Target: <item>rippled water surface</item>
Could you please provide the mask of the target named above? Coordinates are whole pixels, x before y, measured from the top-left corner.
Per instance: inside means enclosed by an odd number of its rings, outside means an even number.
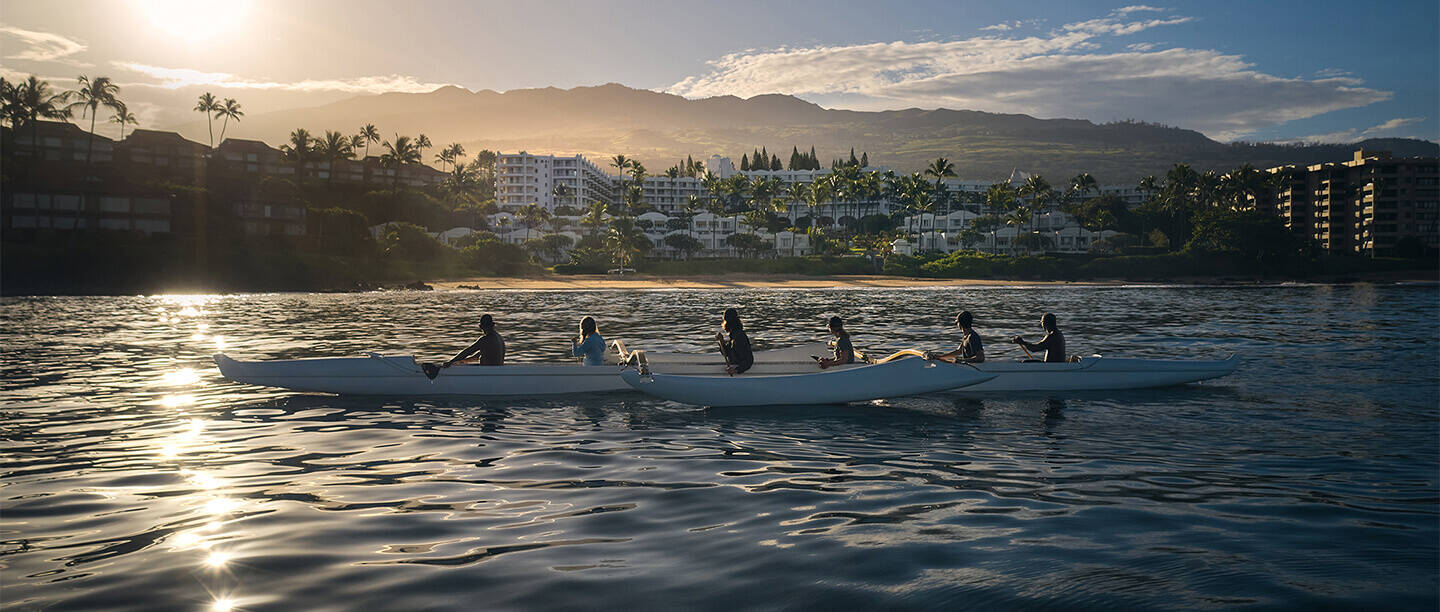
[[[1359,285],[1250,288],[964,288],[937,290],[746,290],[630,292],[472,292],[176,297],[7,298],[0,302],[4,378],[0,410],[0,595],[7,610],[368,610],[701,608],[1373,608],[1436,610],[1440,583],[1440,419],[1440,374],[1436,287]],[[596,314],[605,337],[652,349],[705,350],[723,306],[741,306],[758,346],[784,346],[822,338],[822,316],[846,315],[861,349],[948,348],[959,339],[947,325],[958,308],[972,309],[994,359],[1016,356],[1000,337],[1035,331],[1041,311],[1057,312],[1073,353],[1188,358],[1242,356],[1241,371],[1219,381],[1159,390],[1053,395],[936,395],[845,406],[762,409],[699,409],[628,394],[525,400],[336,398],[237,385],[221,379],[209,356],[219,349],[239,358],[280,358],[382,352],[440,358],[468,344],[479,313],[495,312],[515,360],[560,361],[581,314]]]

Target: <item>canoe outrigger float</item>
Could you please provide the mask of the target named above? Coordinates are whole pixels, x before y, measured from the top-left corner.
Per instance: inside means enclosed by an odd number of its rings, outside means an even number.
[[[862,363],[819,370],[811,356],[830,352],[823,342],[784,349],[756,352],[754,367],[741,376],[727,377],[721,354],[645,353],[649,374],[662,382],[637,385],[615,367],[581,365],[569,363],[519,363],[495,367],[460,365],[446,369],[431,381],[413,356],[388,356],[372,353],[365,357],[321,358],[263,361],[239,361],[220,353],[214,357],[222,375],[231,381],[309,392],[355,395],[425,396],[444,395],[491,396],[530,396],[630,391],[632,387],[661,396],[706,405],[741,405],[723,397],[778,383],[787,398],[791,392],[810,398],[805,403],[829,403],[950,390],[960,393],[1139,389],[1183,384],[1221,377],[1234,372],[1240,361],[1233,356],[1224,360],[1152,360],[1094,356],[1067,363],[993,361],[941,370],[958,372],[955,385],[934,387],[929,376],[917,374],[892,380],[873,374],[893,371],[907,374],[916,364],[871,370],[875,365],[912,360],[898,357],[920,353],[907,350],[874,364]],[[849,380],[868,381],[873,390],[846,392],[848,400],[820,399],[832,385]],[[641,351],[629,352],[617,341],[617,364],[637,361]],[[832,375],[865,369],[864,375],[837,377]],[[779,394],[762,403],[779,404]],[[694,387],[699,395],[681,389],[686,386]]]

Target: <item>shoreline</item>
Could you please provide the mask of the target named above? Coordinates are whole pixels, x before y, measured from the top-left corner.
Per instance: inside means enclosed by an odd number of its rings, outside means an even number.
[[[726,289],[901,289],[975,287],[1048,287],[1197,286],[1267,286],[1287,284],[1392,283],[1434,284],[1436,279],[1416,278],[1412,275],[1398,275],[1394,278],[1292,279],[1241,279],[1226,277],[1136,281],[1116,279],[1077,281],[1033,280],[956,279],[869,275],[814,276],[736,273],[724,275],[680,277],[645,275],[556,275],[540,277],[475,277],[425,281],[436,290],[609,290]]]

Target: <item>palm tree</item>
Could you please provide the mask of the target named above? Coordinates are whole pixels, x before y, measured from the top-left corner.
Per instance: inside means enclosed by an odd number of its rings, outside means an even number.
[[[373,124],[367,124],[358,131],[357,136],[364,141],[364,157],[368,159],[368,146],[372,143],[378,143],[381,139],[379,132]]]
[[[234,98],[226,98],[221,106],[215,112],[216,117],[224,117],[222,124],[221,142],[224,142],[226,130],[229,120],[234,119],[238,123],[244,114],[239,103]]]
[[[1048,210],[1048,203],[1053,193],[1052,186],[1040,175],[1036,174],[1028,177],[1018,190],[1018,195],[1031,198],[1031,205],[1026,207],[1032,214],[1037,214],[1043,210]],[[1031,223],[1032,228],[1034,224],[1033,217]]]
[[[435,155],[434,160],[436,163],[441,165],[442,171],[445,170],[447,165],[453,163],[455,159],[454,155],[447,149],[443,149]]]
[[[381,162],[382,166],[389,168],[393,171],[392,182],[392,188],[397,186],[401,168],[407,164],[419,164],[422,158],[420,149],[417,143],[408,136],[402,136],[397,134],[393,141],[385,141],[382,145],[386,152],[381,155]]]
[[[534,203],[530,203],[520,208],[518,212],[518,216],[521,222],[527,229],[526,239],[531,238],[531,232],[536,227],[543,226],[546,221],[550,218],[550,214],[545,208],[541,207]]]
[[[70,94],[78,100],[71,103],[68,108],[82,108],[82,119],[89,112],[91,120],[90,137],[87,152],[87,166],[91,163],[93,155],[93,145],[95,129],[95,122],[100,106],[106,106],[118,112],[124,109],[123,103],[118,99],[119,87],[108,77],[96,77],[92,80],[82,74],[77,80],[80,88]]]
[[[291,133],[289,143],[283,144],[280,148],[286,160],[290,161],[295,165],[297,185],[303,185],[305,176],[305,165],[315,156],[316,146],[315,140],[305,128],[298,128]]]
[[[464,147],[458,143],[453,143],[442,149],[435,157],[435,161],[441,164],[443,169],[446,164],[455,165],[460,157],[464,155]]]
[[[212,113],[216,113],[224,108],[219,100],[212,93],[206,92],[198,97],[197,104],[193,110],[205,114],[209,131],[210,147],[214,148],[214,141]]]
[[[567,184],[557,182],[552,189],[552,195],[559,206],[560,201],[573,196],[573,189]]]
[[[637,227],[633,217],[623,216],[612,220],[605,239],[606,248],[615,256],[617,263],[622,270],[628,266],[636,257],[653,246],[642,230]]]
[[[68,102],[73,92],[53,93],[48,82],[40,80],[32,75],[25,82],[18,84],[9,84],[4,90],[5,97],[4,103],[13,127],[19,127],[18,119],[31,126],[31,146],[38,151],[40,145],[38,137],[38,127],[39,119],[66,119],[72,116]]]
[[[625,186],[625,179],[626,171],[632,167],[635,161],[622,154],[613,155],[610,165],[617,169],[620,179],[622,192]]]
[[[942,157],[938,157],[930,163],[923,173],[928,176],[934,178],[934,186],[938,200],[948,206],[949,198],[948,188],[944,184],[944,179],[957,176],[955,175],[953,163]]]
[[[421,133],[416,139],[415,142],[416,148],[422,150],[433,146],[430,140],[425,134]]]
[[[1091,174],[1082,172],[1071,178],[1070,183],[1070,191],[1074,193],[1078,193],[1082,198],[1090,192],[1099,190],[1098,183]]]
[[[120,140],[123,140],[125,136],[125,128],[126,124],[137,125],[137,117],[123,108],[119,110],[110,118],[109,122],[119,124],[120,128]]]
[[[336,161],[353,159],[354,153],[352,140],[340,132],[327,129],[324,136],[314,147],[314,151],[319,158],[327,161],[330,167],[327,184],[333,183],[336,172]]]

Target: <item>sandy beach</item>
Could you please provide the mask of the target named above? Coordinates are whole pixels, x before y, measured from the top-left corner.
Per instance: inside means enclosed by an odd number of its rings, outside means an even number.
[[[808,276],[742,274],[690,277],[689,278],[641,275],[580,275],[529,277],[481,277],[432,281],[427,283],[439,290],[493,289],[536,290],[585,290],[608,289],[631,290],[685,289],[787,288],[794,289],[862,288],[907,288],[985,286],[1094,286],[1136,284],[1122,281],[1070,282],[1066,281],[1028,281],[918,278],[874,275]]]

